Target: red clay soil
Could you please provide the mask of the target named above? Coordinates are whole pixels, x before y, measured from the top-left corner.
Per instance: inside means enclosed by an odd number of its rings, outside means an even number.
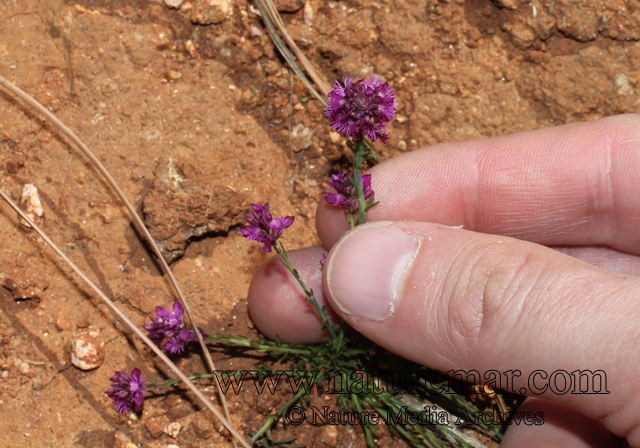
[[[245,303],[252,272],[268,257],[255,245],[243,239],[236,228],[250,203],[268,200],[279,214],[296,215],[296,224],[284,238],[290,249],[319,243],[314,231],[314,213],[329,173],[351,163],[341,139],[331,133],[321,107],[280,59],[254,7],[246,0],[233,0],[231,14],[218,24],[202,25],[190,21],[199,2],[185,0],[180,9],[171,9],[161,0],[6,0],[0,3],[0,73],[43,103],[80,136],[106,166],[147,223],[187,295],[199,324],[210,333],[256,336]],[[382,155],[386,158],[440,142],[492,136],[637,111],[640,58],[639,2],[611,0],[441,0],[277,1],[290,34],[328,80],[377,74],[389,81],[398,94],[399,113],[390,127],[391,138]],[[8,287],[0,288],[0,446],[77,447],[187,447],[231,446],[229,438],[187,394],[151,394],[139,416],[119,416],[104,393],[114,372],[139,367],[148,379],[163,380],[165,372],[148,349],[130,334],[33,232],[22,230],[15,213],[0,203],[0,281]],[[132,228],[125,209],[87,159],[39,115],[4,92],[0,94],[0,187],[18,201],[25,184],[36,185],[44,211],[42,225],[58,245],[138,324],[144,323],[156,306],[170,307],[174,299],[170,288]],[[359,428],[304,425],[275,431],[276,439],[299,435],[295,442],[309,446],[362,446],[365,441]],[[229,398],[234,424],[243,432],[258,429],[261,421],[284,396],[258,396],[248,389]],[[85,372],[71,365],[70,340],[83,329],[98,329],[106,346],[103,365]],[[219,369],[251,368],[258,358],[217,349],[212,353]],[[195,348],[178,362],[188,372],[203,372],[205,368]],[[382,430],[379,446],[395,446],[404,443]],[[161,430],[175,421],[182,427],[174,438]]]

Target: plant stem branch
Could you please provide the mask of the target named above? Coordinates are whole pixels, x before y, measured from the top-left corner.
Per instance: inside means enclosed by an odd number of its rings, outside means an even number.
[[[277,254],[279,255],[281,260],[284,265],[290,272],[302,288],[306,296],[305,300],[311,304],[314,308],[323,322],[324,326],[330,334],[333,340],[337,339],[337,336],[323,309],[319,306],[315,298],[313,291],[309,289],[300,277],[298,272],[292,265],[284,248],[281,243],[276,242],[273,247],[274,247]]]
[[[358,226],[367,222],[366,211],[366,203],[364,193],[362,178],[362,172],[364,157],[367,151],[366,145],[363,140],[364,136],[360,134],[360,138],[356,141],[355,157],[353,165],[354,180],[356,185],[356,193],[358,204]]]

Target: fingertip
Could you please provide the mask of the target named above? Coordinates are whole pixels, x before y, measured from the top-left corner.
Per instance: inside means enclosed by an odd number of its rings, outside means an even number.
[[[316,227],[318,235],[324,246],[328,251],[341,236],[349,230],[349,226],[346,221],[344,212],[341,208],[328,204],[323,200],[321,200],[318,206],[316,214]]]
[[[567,406],[559,403],[535,398],[530,398],[525,401],[516,413],[522,423],[510,425],[501,444],[503,448],[516,447],[520,448],[545,446],[546,447],[601,448],[617,446],[616,438],[607,430],[601,422],[594,420]]]
[[[291,274],[280,261],[278,256],[274,256],[265,262],[254,275],[248,292],[248,305],[251,318],[259,330],[269,339],[275,339],[276,334],[282,342],[303,344],[322,342],[328,338],[328,334],[320,330],[322,323],[315,310],[304,298],[304,292]],[[297,270],[308,287],[312,289],[320,306],[326,303],[322,291],[322,268],[320,264],[321,255],[326,251],[320,246],[307,248],[289,252],[288,256],[292,264]],[[338,319],[329,306],[326,311],[337,321]]]

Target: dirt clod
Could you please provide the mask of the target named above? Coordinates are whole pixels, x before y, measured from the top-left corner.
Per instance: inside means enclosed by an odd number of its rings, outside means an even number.
[[[12,292],[14,299],[19,300],[30,299],[41,300],[44,292],[49,286],[49,281],[43,273],[28,269],[19,269],[8,275],[4,278],[3,286]]]
[[[6,164],[6,168],[8,173],[11,174],[17,174],[19,170],[20,169],[24,167],[24,158],[21,156],[13,156]]]
[[[192,422],[193,428],[196,433],[200,438],[207,439],[211,438],[213,434],[214,429],[214,425],[211,419],[208,415],[203,415],[203,412],[198,412],[196,416]]]
[[[171,423],[166,416],[162,415],[163,416],[152,417],[148,418],[145,422],[145,427],[150,434],[152,438],[158,438],[164,433],[164,429]]]
[[[274,4],[279,12],[287,12],[291,13],[299,10],[305,6],[306,0],[274,0]]]
[[[249,213],[249,203],[244,195],[217,183],[215,177],[210,173],[203,173],[193,165],[180,159],[164,158],[158,162],[152,187],[144,198],[143,211],[146,224],[166,259],[172,261],[183,255],[186,246],[189,240],[207,233],[220,232],[227,232],[230,227],[243,223],[243,216]]]

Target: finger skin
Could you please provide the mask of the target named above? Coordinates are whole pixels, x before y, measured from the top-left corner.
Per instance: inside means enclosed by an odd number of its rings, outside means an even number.
[[[312,311],[308,303],[302,300],[302,291],[276,257],[272,257],[254,274],[248,295],[249,309],[254,323],[267,338],[274,339],[277,334],[283,342],[296,343],[315,343],[327,340],[327,333],[320,331],[320,321]],[[629,275],[640,275],[640,259],[636,256],[602,247],[590,248],[560,247],[555,250],[603,269]],[[323,289],[321,272],[316,272],[316,262],[326,250],[320,246],[287,252],[301,272],[307,286],[313,290],[317,301],[321,304],[327,303]],[[332,316],[337,316],[330,307],[328,311]]]
[[[601,246],[595,247],[579,247],[563,246],[561,247],[554,247],[555,250],[605,270],[622,274],[636,276],[640,276],[640,256]]]
[[[331,291],[333,307],[348,324],[379,345],[403,357],[444,372],[452,370],[476,370],[480,372],[520,370],[522,375],[513,379],[512,391],[533,394],[569,405],[595,419],[603,419],[611,431],[630,440],[631,446],[640,446],[637,429],[640,425],[640,393],[637,389],[640,353],[640,332],[637,325],[640,320],[640,278],[607,272],[542,246],[506,237],[482,234],[444,226],[410,222],[368,223],[349,232],[330,252],[325,267],[325,293]],[[336,304],[336,283],[331,278],[333,272],[349,277],[354,285],[363,284],[366,277],[357,267],[358,249],[349,249],[348,240],[360,234],[359,244],[368,239],[377,242],[366,234],[386,225],[422,240],[420,247],[390,316],[380,320],[362,318],[344,313],[345,306]],[[558,394],[548,388],[544,393],[528,384],[532,372],[542,370],[548,375],[559,370],[567,372],[603,370],[606,374],[608,394]],[[358,291],[355,286],[345,298],[352,300]],[[355,252],[344,259],[347,250]]]
[[[372,168],[372,186],[379,204],[368,213],[369,221],[412,220],[446,224],[480,232],[505,235],[546,245],[604,245],[632,253],[640,253],[640,239],[636,238],[640,222],[640,139],[640,115],[623,115],[585,123],[578,123],[487,139],[446,143],[414,151],[386,161]],[[342,212],[327,204],[320,203],[316,219],[318,233],[325,247],[330,249],[347,229]]]
[[[610,448],[619,446],[619,441],[599,422],[589,418],[566,406],[558,403],[534,398],[525,401],[518,411],[522,416],[528,412],[543,418],[544,423],[540,425],[510,424],[501,443],[501,448],[537,448],[541,447],[550,448]]]
[[[260,331],[268,338],[274,340],[277,334],[282,342],[303,344],[320,342],[327,339],[328,335],[326,331],[319,331],[323,324],[312,306],[304,300],[304,292],[293,277],[280,261],[278,256],[274,256],[264,263],[255,274],[250,285],[248,296],[249,311],[253,321]],[[321,247],[317,246],[288,252],[289,258],[298,271],[305,284],[315,292],[316,299],[321,307],[326,303],[322,289],[322,272],[320,262],[322,254],[327,252]],[[327,313],[339,321],[331,308],[327,306]]]

